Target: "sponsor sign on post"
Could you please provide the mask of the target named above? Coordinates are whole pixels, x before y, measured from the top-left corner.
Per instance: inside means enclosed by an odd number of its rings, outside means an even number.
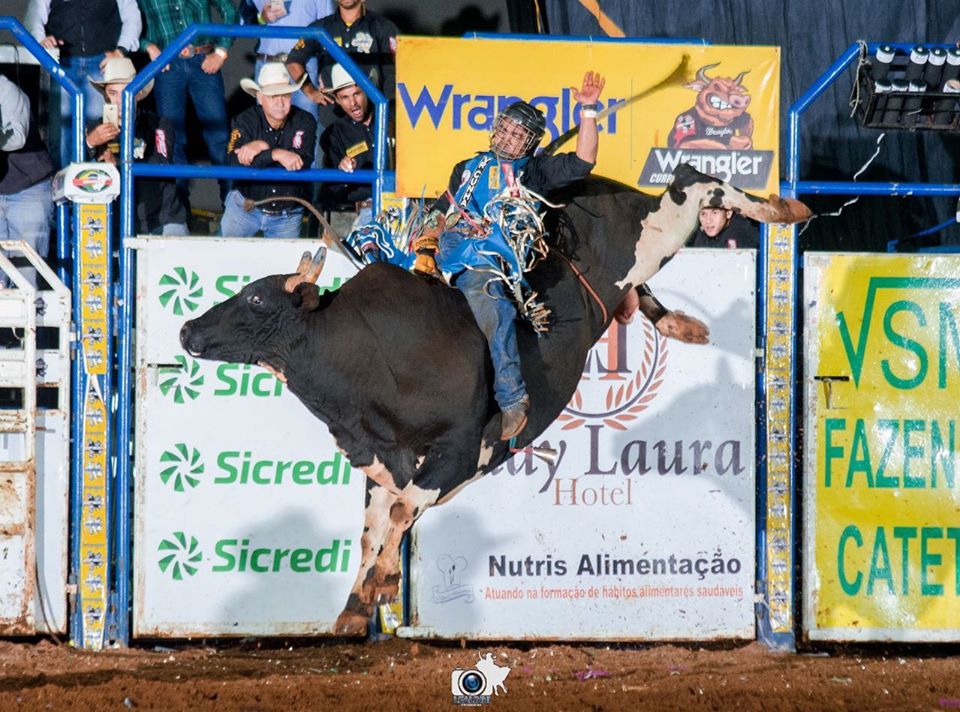
[[[957,385],[960,380],[960,283],[957,257],[941,256],[812,254],[806,256],[806,459],[804,537],[804,626],[810,639],[845,640],[960,641],[960,530],[956,508]]]
[[[181,350],[177,336],[184,322],[238,292],[245,284],[266,275],[294,272],[302,251],[318,247],[304,240],[148,239],[139,243],[137,360],[138,384],[134,634],[140,636],[244,635],[284,635],[329,633],[345,602],[359,566],[364,480],[339,452],[326,429],[276,377],[257,366],[196,360]],[[329,254],[320,286],[335,288],[356,271],[338,254]]]
[[[555,448],[558,461],[549,464],[523,453],[470,486],[450,502],[427,512],[414,530],[411,571],[412,627],[405,635],[455,638],[670,639],[749,638],[754,636],[755,518],[755,255],[752,251],[686,250],[665,267],[652,284],[663,302],[703,319],[712,329],[710,346],[696,346],[665,340],[643,316],[627,327],[613,326],[590,353],[578,391],[556,422],[534,443]]]
[[[407,196],[436,195],[446,189],[455,163],[489,147],[489,135],[497,112],[521,98],[543,110],[548,130],[544,145],[579,124],[579,108],[573,94],[586,70],[596,70],[607,79],[601,102],[608,108],[644,93],[643,97],[599,121],[601,151],[595,172],[633,186],[660,188],[666,186],[674,169],[683,162],[743,189],[765,194],[777,191],[778,169],[780,48],[774,47],[470,39],[400,37],[397,58],[397,193]],[[575,151],[575,139],[565,142],[560,151]],[[686,55],[686,72],[674,73]],[[643,93],[663,83],[655,92]]]

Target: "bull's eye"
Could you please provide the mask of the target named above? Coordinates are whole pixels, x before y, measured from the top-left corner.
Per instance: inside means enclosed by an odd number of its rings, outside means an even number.
[[[254,294],[247,298],[249,303],[254,306],[260,306],[262,303],[262,297],[256,294]]]

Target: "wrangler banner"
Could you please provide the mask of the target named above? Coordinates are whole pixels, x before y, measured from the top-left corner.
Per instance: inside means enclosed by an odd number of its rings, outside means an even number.
[[[960,641],[960,516],[957,509],[957,391],[960,377],[960,264],[955,257],[937,256],[809,254],[806,261],[807,408],[804,561],[806,628],[810,639],[845,640]]]
[[[547,133],[542,146],[579,124],[579,109],[571,87],[579,87],[585,70],[595,70],[607,79],[601,100],[606,107],[626,102],[623,108],[600,121],[600,151],[596,173],[642,188],[665,187],[673,170],[683,162],[743,189],[765,194],[775,192],[779,176],[778,162],[780,48],[722,46],[400,37],[397,59],[397,192],[408,197],[436,196],[446,188],[452,167],[459,161],[487,148],[495,114],[517,99],[527,100],[546,113]],[[560,151],[575,151],[575,137],[563,145]]]

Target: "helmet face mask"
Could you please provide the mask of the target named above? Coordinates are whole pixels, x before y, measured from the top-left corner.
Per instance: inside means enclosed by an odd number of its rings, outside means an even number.
[[[505,160],[514,160],[530,154],[536,149],[545,132],[545,120],[542,112],[526,102],[521,101],[510,105],[497,115],[491,132],[490,143],[491,151],[499,158]]]

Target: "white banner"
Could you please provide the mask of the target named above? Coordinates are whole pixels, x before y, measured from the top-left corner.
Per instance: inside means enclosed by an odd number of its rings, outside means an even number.
[[[685,250],[650,283],[663,303],[704,320],[711,327],[711,345],[699,346],[664,340],[641,315],[628,327],[613,327],[590,354],[580,387],[565,412],[537,442],[559,450],[559,461],[551,466],[530,456],[520,456],[466,489],[448,504],[429,510],[415,528],[411,570],[412,635],[459,638],[666,639],[754,638],[755,556],[755,253],[751,251]]]
[[[143,239],[138,259],[137,389],[137,445],[134,636],[283,635],[330,633],[359,569],[364,489],[363,473],[355,472],[336,448],[327,430],[277,379],[259,367],[193,359],[181,350],[178,335],[184,322],[226,299],[249,282],[267,275],[295,272],[302,251],[317,249],[313,241],[249,239]],[[333,288],[356,272],[344,257],[330,253],[320,283]]]

